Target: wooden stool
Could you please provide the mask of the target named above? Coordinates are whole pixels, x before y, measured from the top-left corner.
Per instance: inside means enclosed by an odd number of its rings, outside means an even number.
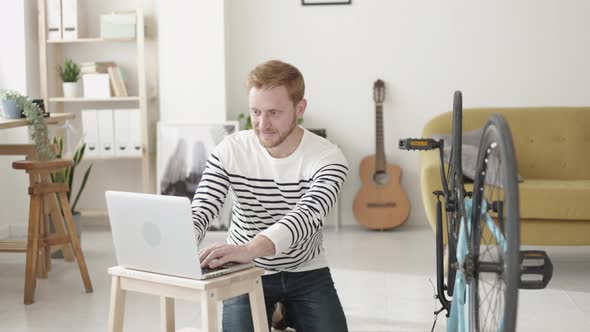
[[[26,246],[26,262],[24,304],[32,304],[34,300],[34,292],[36,285],[36,274],[45,279],[50,268],[51,256],[51,246],[64,245],[64,256],[67,260],[70,253],[68,243],[72,247],[84,284],[86,292],[89,293],[93,291],[89,275],[76,230],[74,225],[69,203],[66,195],[69,190],[67,184],[49,183],[50,174],[73,165],[73,160],[57,159],[48,161],[25,160],[13,162],[12,168],[25,170],[29,176],[29,186],[28,190],[30,197],[28,236]],[[48,212],[45,206],[47,202],[57,234],[49,234],[49,226],[48,219],[44,217]],[[56,193],[63,210],[66,232],[58,207],[48,202],[55,202]]]
[[[125,298],[126,291],[132,291],[160,296],[161,330],[169,332],[175,331],[174,302],[175,298],[193,301],[200,301],[202,309],[202,331],[218,331],[218,312],[217,308],[218,302],[243,294],[249,294],[250,303],[255,332],[268,331],[268,325],[261,278],[265,270],[258,268],[252,268],[206,280],[196,280],[133,270],[117,266],[109,268],[108,272],[112,277],[111,299],[110,306],[108,331],[119,332],[123,330]]]

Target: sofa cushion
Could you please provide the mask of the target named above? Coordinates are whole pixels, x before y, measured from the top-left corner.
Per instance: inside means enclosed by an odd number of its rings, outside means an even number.
[[[574,220],[590,220],[590,180],[542,180],[528,179],[519,184],[520,194],[521,219]]]

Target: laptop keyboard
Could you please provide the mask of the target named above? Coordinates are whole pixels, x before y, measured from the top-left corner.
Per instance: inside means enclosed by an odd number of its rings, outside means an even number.
[[[215,268],[203,267],[202,269],[202,273],[205,274],[212,272],[213,272],[226,269],[233,266],[240,264],[241,263],[232,262],[228,262],[230,263],[227,263]]]

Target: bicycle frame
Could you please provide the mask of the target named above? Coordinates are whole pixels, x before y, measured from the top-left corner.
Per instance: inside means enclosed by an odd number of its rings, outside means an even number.
[[[490,304],[487,295],[481,298],[479,292],[486,287],[482,273],[503,276],[498,280],[507,282],[506,290],[498,288],[509,305],[501,307],[500,316],[494,317],[496,323],[494,331],[513,331],[516,325],[518,289],[541,289],[546,287],[552,276],[553,266],[547,254],[541,251],[520,251],[519,233],[518,189],[516,179],[516,167],[510,130],[505,120],[494,113],[487,122],[478,152],[478,163],[474,185],[474,194],[466,191],[462,179],[455,176],[462,176],[461,163],[451,156],[448,167],[456,166],[449,172],[445,172],[444,161],[444,140],[435,140],[431,138],[414,138],[400,139],[399,144],[400,149],[425,151],[439,148],[439,163],[442,188],[433,192],[437,199],[436,206],[436,263],[437,287],[435,297],[443,307],[433,313],[437,315],[446,309],[447,331],[465,331],[486,328],[487,316],[484,316],[484,327],[480,326],[482,317],[479,310]],[[488,146],[500,146],[503,159],[503,174],[508,174],[502,183],[502,188],[509,194],[497,198],[484,196],[484,187],[490,185],[486,180],[489,154],[491,150]],[[444,196],[449,250],[449,264],[446,285],[445,280],[443,250],[443,206],[440,196]],[[498,262],[485,248],[482,257],[480,249],[481,241],[487,246],[493,245],[498,247]],[[542,277],[542,279],[528,280],[523,279],[524,275]],[[509,208],[507,214],[510,223],[504,224],[505,208]],[[484,232],[489,232],[491,236],[482,237]],[[510,205],[503,205],[505,198]],[[453,141],[457,141],[454,132]]]

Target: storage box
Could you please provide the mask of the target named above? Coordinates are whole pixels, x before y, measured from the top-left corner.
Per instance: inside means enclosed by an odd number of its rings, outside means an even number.
[[[135,38],[136,34],[136,13],[112,13],[114,14],[101,15],[100,20],[101,38],[105,39],[108,38]]]
[[[108,74],[82,74],[83,88],[83,93],[85,98],[107,98],[111,97],[110,90],[110,82]]]

